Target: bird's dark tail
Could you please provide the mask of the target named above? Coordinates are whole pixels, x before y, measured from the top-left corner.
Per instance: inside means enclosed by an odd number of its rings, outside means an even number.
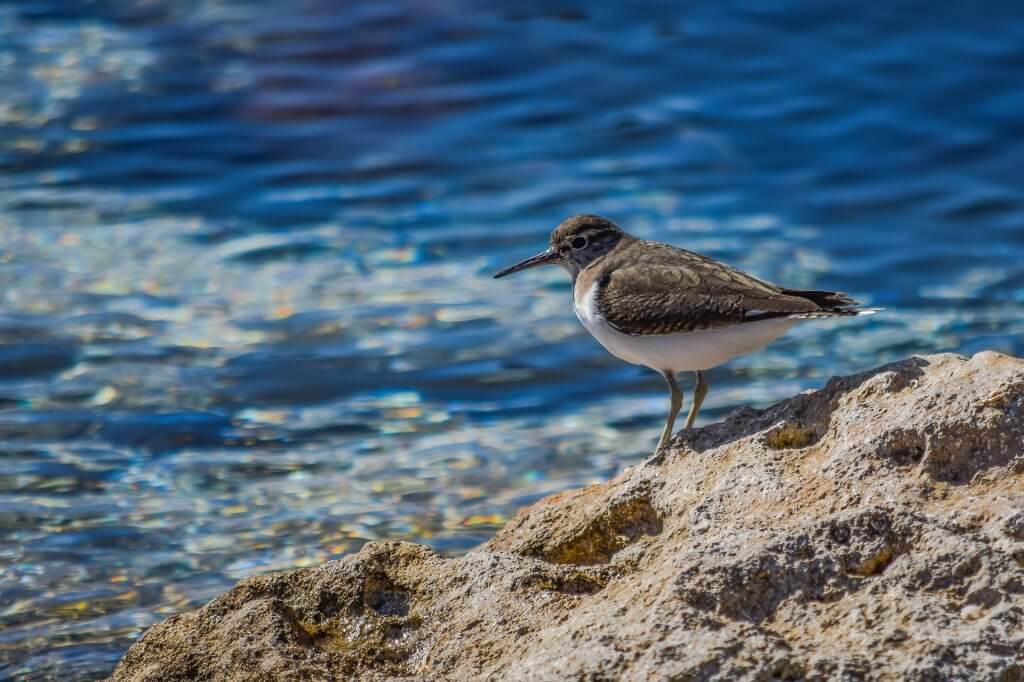
[[[819,306],[820,310],[791,315],[791,317],[802,318],[839,317],[875,314],[880,308],[861,308],[859,302],[842,292],[810,290],[782,289],[782,293],[807,299]]]

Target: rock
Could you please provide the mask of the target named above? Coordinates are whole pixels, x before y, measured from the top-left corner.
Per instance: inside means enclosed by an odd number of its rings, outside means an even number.
[[[446,559],[419,545],[373,542],[354,555],[313,568],[250,578],[197,611],[176,616],[153,627],[126,653],[112,677],[117,681],[371,679],[599,680],[722,679],[1024,679],[1024,361],[987,351],[968,360],[954,355],[917,357],[855,376],[833,379],[821,390],[802,394],[762,411],[742,410],[720,423],[680,434],[666,454],[603,484],[555,495],[523,511],[486,545],[460,558]]]

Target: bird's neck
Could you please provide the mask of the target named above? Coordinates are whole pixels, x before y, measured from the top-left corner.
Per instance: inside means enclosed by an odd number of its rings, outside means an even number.
[[[568,267],[573,278],[574,291],[578,285],[584,290],[589,289],[590,285],[604,274],[604,270],[612,266],[618,258],[636,239],[624,233],[617,243],[609,250],[599,255],[581,268]]]

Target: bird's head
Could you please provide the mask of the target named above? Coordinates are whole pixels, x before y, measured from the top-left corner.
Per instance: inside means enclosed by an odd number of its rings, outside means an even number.
[[[559,264],[566,268],[575,279],[579,272],[593,262],[613,249],[623,237],[624,232],[612,221],[597,215],[584,214],[571,217],[559,224],[551,233],[547,250],[498,272],[493,277],[498,278],[533,267],[546,264]]]

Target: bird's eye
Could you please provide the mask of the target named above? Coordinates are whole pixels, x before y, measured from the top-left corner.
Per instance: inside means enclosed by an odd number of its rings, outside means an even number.
[[[587,244],[587,239],[584,237],[577,237],[571,241],[571,248],[578,250],[584,248]]]

